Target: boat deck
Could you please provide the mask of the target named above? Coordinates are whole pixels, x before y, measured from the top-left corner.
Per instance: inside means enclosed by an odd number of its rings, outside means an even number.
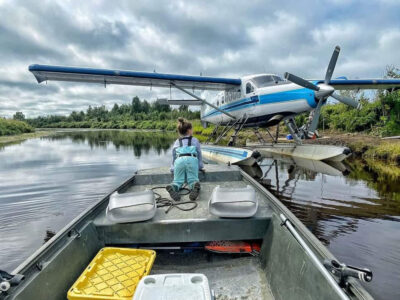
[[[211,215],[208,210],[208,202],[214,188],[219,185],[223,187],[243,187],[247,185],[240,175],[239,168],[235,166],[227,167],[208,165],[206,173],[200,175],[201,187],[199,198],[195,201],[198,205],[195,209],[188,211],[183,211],[174,207],[166,214],[166,208],[159,208],[154,218],[145,222],[118,224],[114,224],[107,220],[103,210],[94,221],[99,233],[103,238],[106,244],[158,243],[175,242],[193,242],[222,240],[262,239],[265,233],[272,216],[272,211],[261,194],[257,193],[259,204],[258,212],[254,217],[246,219],[219,218]],[[151,173],[155,170],[144,170],[136,175],[135,182],[126,192],[140,191],[157,187],[164,187],[172,181],[172,175],[167,168],[158,170],[157,174]],[[170,198],[164,188],[155,190],[162,197]],[[183,196],[181,201],[189,201],[188,196]]]
[[[245,299],[262,299],[266,300],[273,299],[265,273],[261,266],[259,257],[236,257],[228,255],[218,255],[214,254],[210,256],[203,252],[183,253],[175,253],[174,255],[164,252],[158,252],[156,260],[152,270],[152,274],[189,273],[201,273],[207,276],[211,289],[214,290],[216,300]]]

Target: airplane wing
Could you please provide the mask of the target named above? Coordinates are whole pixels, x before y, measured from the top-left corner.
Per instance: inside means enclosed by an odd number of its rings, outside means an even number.
[[[170,74],[130,71],[115,70],[69,67],[42,65],[33,64],[29,66],[29,71],[33,73],[39,83],[50,80],[59,81],[88,82],[89,83],[114,84],[144,86],[169,87],[173,84],[180,86],[181,88],[207,90],[226,90],[235,87],[240,86],[242,80],[235,78],[225,78],[198,76],[194,76]]]
[[[400,79],[357,79],[353,80],[343,79],[334,79],[330,81],[329,85],[333,86],[337,90],[348,90],[369,89],[387,89],[400,88]],[[316,84],[324,83],[324,80],[318,80]]]

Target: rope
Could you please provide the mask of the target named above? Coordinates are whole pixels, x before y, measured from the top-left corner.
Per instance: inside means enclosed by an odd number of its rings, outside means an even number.
[[[167,198],[163,197],[158,193],[153,190],[160,189],[164,189],[167,187],[163,186],[157,186],[152,188],[151,189],[156,196],[156,200],[157,208],[168,207],[165,213],[167,213],[174,207],[182,211],[190,211],[194,209],[198,206],[198,203],[191,201],[175,202],[174,200]],[[184,187],[182,187],[179,193],[182,196],[187,195],[191,192],[188,188]],[[187,205],[188,204],[192,205],[188,208],[182,207],[179,206],[183,205]],[[181,192],[183,191],[184,193]]]

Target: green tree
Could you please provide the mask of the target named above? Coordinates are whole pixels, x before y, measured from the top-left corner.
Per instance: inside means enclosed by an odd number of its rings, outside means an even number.
[[[142,105],[139,98],[136,95],[132,100],[131,111],[131,115],[134,115],[136,113],[140,113],[142,110]]]
[[[148,100],[144,100],[142,104],[142,112],[147,113],[145,114],[149,113],[150,109],[150,104],[146,101]]]
[[[76,122],[83,121],[84,118],[83,118],[81,114],[75,111],[73,111],[70,115],[70,117],[69,117],[71,120]]]
[[[189,109],[188,105],[180,105],[178,110],[181,112],[188,112],[189,110]]]
[[[119,107],[117,103],[115,103],[111,111],[112,114],[114,115],[118,115],[119,113]]]
[[[25,119],[25,115],[21,112],[17,112],[13,115],[13,119],[15,120],[24,121]]]

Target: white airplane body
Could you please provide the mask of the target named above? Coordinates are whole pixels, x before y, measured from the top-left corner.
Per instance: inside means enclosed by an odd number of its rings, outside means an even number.
[[[318,105],[314,98],[313,92],[293,83],[285,81],[277,75],[273,74],[258,74],[240,78],[242,82],[240,89],[233,89],[226,91],[220,92],[211,102],[219,108],[229,113],[239,120],[245,113],[248,118],[245,127],[266,127],[275,125],[285,117],[291,116],[312,110]],[[201,121],[208,122],[214,124],[226,124],[233,119],[225,114],[214,109],[206,104],[202,104]],[[261,79],[265,81],[260,86],[255,83]]]
[[[201,105],[201,121],[205,127],[208,123],[227,126],[235,124],[235,129],[239,130],[243,127],[269,127],[284,121],[297,143],[301,143],[301,139],[315,137],[321,107],[330,96],[339,101],[355,108],[359,108],[359,104],[356,100],[336,94],[334,90],[365,89],[395,89],[400,88],[400,79],[365,79],[349,80],[344,77],[336,79],[331,79],[340,50],[338,45],[333,52],[324,80],[305,80],[289,73],[285,73],[285,80],[274,74],[261,74],[246,76],[239,78],[226,78],[182,75],[100,69],[96,69],[39,65],[32,65],[28,68],[35,76],[39,83],[47,80],[99,83],[106,85],[113,84],[176,88],[191,96],[193,100],[163,100],[165,104],[176,105]],[[295,116],[305,112],[312,112],[310,120],[306,127],[298,129],[294,121]],[[200,97],[193,92],[203,90],[221,91],[213,100],[209,101]]]

